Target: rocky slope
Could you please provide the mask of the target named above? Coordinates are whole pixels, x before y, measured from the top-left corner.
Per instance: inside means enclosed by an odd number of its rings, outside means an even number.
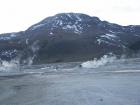
[[[98,58],[104,55],[105,54],[112,53],[117,55],[128,54],[138,51],[140,49],[139,45],[140,39],[140,26],[136,26],[132,25],[128,26],[123,26],[107,22],[108,21],[102,21],[97,17],[92,17],[84,14],[76,13],[62,13],[60,14],[56,14],[55,16],[49,17],[34,25],[30,27],[26,30],[22,32],[2,34],[0,36],[0,58],[5,60],[9,60],[18,57],[24,62],[24,60],[30,58],[34,59],[35,64],[36,63],[61,62],[70,61],[80,61],[89,60],[94,58]]]

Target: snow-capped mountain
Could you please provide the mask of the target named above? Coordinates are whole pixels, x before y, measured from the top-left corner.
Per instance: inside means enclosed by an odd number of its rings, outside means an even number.
[[[95,57],[100,57],[108,53],[113,53],[117,55],[125,54],[133,51],[135,43],[138,43],[140,40],[140,26],[132,26],[134,25],[127,26],[123,26],[107,22],[108,21],[102,21],[97,17],[92,17],[84,14],[76,13],[60,13],[62,14],[57,14],[54,16],[46,18],[40,22],[30,27],[26,30],[22,32],[12,33],[11,33],[0,35],[0,51],[1,59],[11,59],[15,57],[16,56],[23,56],[20,58],[26,58],[29,56],[33,56],[35,55],[36,62],[51,62],[72,61],[77,61],[93,59]],[[12,53],[10,57],[8,56],[9,52],[14,52],[14,54]],[[139,49],[138,47],[137,50]]]

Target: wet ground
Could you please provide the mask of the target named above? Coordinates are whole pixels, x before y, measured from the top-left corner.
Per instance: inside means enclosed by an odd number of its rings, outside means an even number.
[[[60,66],[59,68],[55,67],[55,69],[51,70],[53,68],[44,67],[42,66],[38,67],[35,66],[29,69],[30,68],[23,68],[25,69],[24,73],[14,73],[10,75],[9,74],[7,75],[3,73],[1,73],[0,80],[0,105],[140,105],[140,73],[139,60],[131,60],[131,61],[120,63],[114,63],[110,65],[105,65],[101,67],[95,69],[91,69],[76,67],[72,68],[70,65],[69,68],[63,67],[63,70]],[[42,67],[44,68],[39,68]],[[34,69],[37,68],[36,70]],[[37,72],[32,72],[35,71]]]

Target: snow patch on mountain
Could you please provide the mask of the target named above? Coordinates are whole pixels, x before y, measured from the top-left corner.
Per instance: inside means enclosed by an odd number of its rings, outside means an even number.
[[[11,39],[16,37],[16,34],[12,33],[10,35],[6,36],[7,35],[3,36],[0,36],[0,40],[11,40]]]
[[[105,41],[101,39],[97,39],[97,42],[99,45],[103,42]]]
[[[48,33],[51,35],[54,33],[52,32]]]
[[[102,38],[106,38],[110,40],[115,39],[113,38],[117,38],[117,36],[113,34],[106,34],[101,36]]]
[[[97,39],[97,43],[100,45],[104,43],[105,44],[109,45],[118,46],[118,45],[109,41],[102,39]]]
[[[83,28],[79,26],[75,25],[67,25],[62,28],[62,29],[66,30],[70,30],[75,31],[73,32],[79,34],[82,33]]]
[[[104,34],[100,36],[99,35],[99,39],[111,41],[115,41],[113,42],[119,41],[119,37],[114,34],[110,34],[106,33],[108,34]]]
[[[16,37],[16,34],[13,33],[9,36],[12,37]]]
[[[82,21],[82,19],[80,15],[81,14],[77,14],[69,13],[66,15],[73,20],[73,19],[77,21]]]
[[[33,26],[32,26],[31,30],[34,30],[39,28],[45,25],[46,24],[38,24]]]
[[[96,36],[97,40],[96,41],[99,45],[104,44],[116,46],[120,47],[121,46],[125,46],[120,42],[120,38],[114,34],[110,34],[109,33],[101,35],[97,37]]]
[[[0,40],[10,40],[12,38],[10,37],[0,37]]]
[[[13,50],[9,50],[2,52],[0,52],[0,55],[10,57],[12,57],[14,53],[15,55],[18,51],[15,49]]]

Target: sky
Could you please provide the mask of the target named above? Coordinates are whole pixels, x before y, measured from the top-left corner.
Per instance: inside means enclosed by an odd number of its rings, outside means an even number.
[[[91,16],[96,16],[100,18],[101,20],[105,20],[110,22],[115,23],[122,25],[140,25],[140,0],[0,0],[0,33],[16,32],[25,30],[32,25],[40,21],[49,16],[52,16],[59,13],[65,13],[70,12],[79,13],[83,13],[87,14]]]

